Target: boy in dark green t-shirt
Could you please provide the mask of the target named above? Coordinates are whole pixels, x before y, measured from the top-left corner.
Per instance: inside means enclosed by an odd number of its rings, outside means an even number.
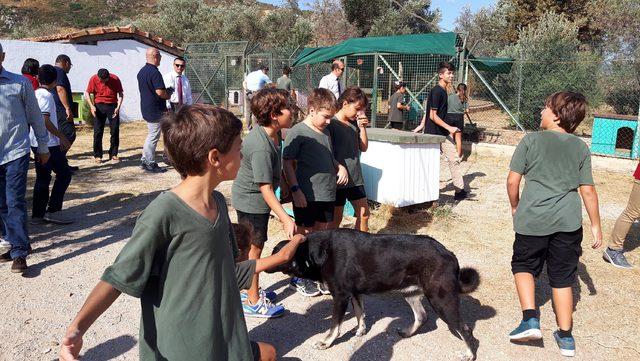
[[[507,189],[513,216],[515,235],[511,265],[523,315],[520,325],[508,335],[511,341],[528,341],[542,339],[539,316],[536,310],[534,277],[539,276],[546,262],[558,329],[553,335],[563,356],[575,356],[575,342],[571,332],[572,328],[573,298],[572,291],[579,258],[582,252],[581,243],[583,235],[582,222],[581,196],[591,222],[591,229],[594,239],[592,248],[599,248],[602,242],[602,233],[598,208],[598,200],[591,172],[591,161],[589,149],[583,141],[572,134],[585,116],[586,100],[582,94],[570,92],[558,92],[547,97],[541,116],[541,131],[527,134],[518,145],[512,157],[507,183]],[[526,181],[521,197],[518,189],[523,176]]]
[[[76,360],[80,352],[83,335],[98,317],[124,292],[141,300],[141,320],[139,342],[140,360],[275,360],[275,349],[269,344],[250,342],[240,302],[239,288],[248,288],[257,272],[285,262],[293,256],[295,247],[276,259],[266,259],[258,264],[254,259],[235,264],[234,259],[238,252],[224,197],[213,189],[222,181],[234,179],[240,166],[242,123],[231,113],[223,109],[202,105],[184,106],[178,113],[169,113],[161,124],[163,136],[167,141],[166,150],[173,165],[183,178],[180,184],[157,197],[138,218],[131,237],[114,262],[105,272],[66,332],[59,355],[61,360]],[[304,237],[293,237],[297,245]]]

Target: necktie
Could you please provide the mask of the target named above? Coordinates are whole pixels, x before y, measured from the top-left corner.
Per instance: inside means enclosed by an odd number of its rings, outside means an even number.
[[[342,93],[341,91],[341,87],[340,80],[338,77],[336,80],[337,81],[338,91],[338,96]]]
[[[181,76],[178,76],[177,79],[178,102],[179,106],[182,106],[183,104],[183,92],[182,81]]]

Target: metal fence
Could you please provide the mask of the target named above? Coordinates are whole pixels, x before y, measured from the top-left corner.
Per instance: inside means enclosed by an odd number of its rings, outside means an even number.
[[[357,85],[368,94],[371,101],[367,112],[373,126],[413,129],[423,117],[426,100],[430,91],[437,82],[437,64],[442,61],[450,61],[457,69],[454,86],[461,82],[467,83],[469,91],[469,118],[481,132],[499,132],[513,130],[523,132],[539,130],[540,114],[546,97],[555,91],[564,90],[578,91],[586,95],[589,104],[587,117],[576,133],[592,140],[591,148],[594,153],[622,157],[637,158],[640,154],[638,111],[640,107],[640,62],[636,60],[620,60],[543,63],[517,60],[497,66],[481,66],[473,60],[431,54],[409,55],[375,53],[353,55],[342,58],[346,66],[342,79],[344,87]],[[186,49],[187,75],[191,79],[195,99],[201,102],[224,106],[240,116],[244,113],[242,84],[245,74],[256,69],[260,64],[269,66],[271,79],[276,80],[281,74],[282,67],[291,65],[298,51],[269,50],[242,42],[228,42],[207,44],[189,44]],[[304,112],[308,93],[319,85],[320,79],[331,71],[329,62],[292,67],[290,77],[298,95],[298,104]],[[411,110],[403,112],[403,123],[388,124],[389,100],[394,91],[394,82],[401,80],[408,85],[404,100]]]

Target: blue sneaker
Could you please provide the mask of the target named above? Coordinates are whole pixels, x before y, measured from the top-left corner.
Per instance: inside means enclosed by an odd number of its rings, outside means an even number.
[[[264,291],[261,287],[259,290],[259,294],[262,295],[268,300],[273,303],[276,299],[277,298],[277,294],[273,291]],[[246,291],[245,292],[244,290],[240,292],[241,301],[243,302],[247,299],[248,295]]]
[[[553,335],[556,342],[560,350],[560,354],[567,357],[575,357],[575,341],[572,336],[566,337],[559,337],[558,331],[554,331]]]
[[[243,310],[245,317],[268,318],[273,318],[282,316],[285,310],[284,306],[280,305],[276,305],[271,302],[262,295],[259,300],[255,305],[250,305],[248,301],[243,302]]]
[[[538,318],[531,318],[526,321],[521,321],[520,325],[509,334],[510,340],[514,341],[518,341],[522,342],[542,339],[542,334],[540,328],[540,323]]]

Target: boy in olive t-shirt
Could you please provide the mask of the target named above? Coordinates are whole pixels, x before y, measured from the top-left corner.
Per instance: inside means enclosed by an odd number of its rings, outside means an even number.
[[[106,269],[102,277],[69,327],[62,342],[59,355],[61,360],[76,360],[80,352],[83,335],[95,320],[124,292],[141,300],[141,320],[139,340],[140,360],[275,360],[275,349],[269,344],[250,342],[241,306],[239,288],[248,288],[255,273],[263,269],[253,260],[237,263],[233,262],[238,253],[224,197],[213,189],[221,182],[235,178],[240,166],[242,123],[231,113],[223,109],[205,105],[190,105],[175,113],[168,113],[161,126],[164,139],[168,140],[166,150],[174,166],[184,179],[178,186],[158,196],[139,216],[130,239],[111,266]]]
[[[583,141],[572,134],[585,116],[586,100],[582,94],[570,92],[559,92],[551,95],[546,99],[541,122],[542,131],[530,133],[519,143],[512,157],[507,183],[507,190],[512,210],[515,234],[511,265],[523,315],[520,325],[509,334],[510,340],[518,342],[542,339],[539,316],[536,310],[534,277],[539,276],[546,262],[549,281],[553,291],[553,301],[558,330],[553,333],[562,356],[575,356],[575,341],[572,334],[573,297],[572,293],[579,257],[582,253],[581,242],[583,238],[581,196],[590,219],[594,241],[592,247],[597,248],[601,245],[602,237],[597,195],[591,172],[591,161],[589,149]],[[522,176],[526,181],[521,197],[518,191]]]

